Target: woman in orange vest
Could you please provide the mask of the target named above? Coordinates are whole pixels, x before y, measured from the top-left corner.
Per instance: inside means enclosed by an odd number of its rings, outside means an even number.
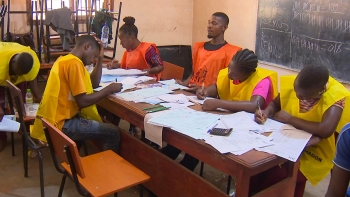
[[[350,93],[345,87],[330,76],[327,68],[323,66],[309,65],[303,68],[297,76],[284,76],[280,78],[280,93],[273,102],[270,103],[261,113],[257,111],[255,115],[256,122],[261,123],[265,122],[267,118],[272,117],[278,121],[288,124],[317,136],[323,138],[321,142],[313,146],[307,147],[300,156],[300,164],[294,197],[302,197],[304,192],[306,181],[310,181],[311,184],[315,185],[323,179],[329,173],[333,166],[332,160],[335,155],[335,146],[334,131],[339,132],[344,125],[349,122],[350,112],[348,103],[345,105],[349,98]],[[282,167],[278,166],[256,176],[251,179],[251,188],[255,191],[259,191],[287,177],[287,173],[286,166],[282,165]]]
[[[164,68],[163,63],[160,57],[159,52],[155,44],[151,43],[143,42],[139,41],[137,37],[138,35],[138,28],[134,25],[135,21],[135,18],[129,16],[122,19],[125,23],[120,27],[119,31],[120,31],[119,35],[120,43],[126,50],[123,55],[121,63],[117,61],[113,61],[107,64],[107,68],[110,69],[120,68],[127,69],[137,69],[146,71],[149,76],[157,77],[158,81],[160,78],[160,74]]]
[[[202,106],[203,110],[214,110],[218,108],[221,108],[232,111],[240,111],[255,112],[258,106],[264,108],[278,95],[277,86],[277,81],[278,83],[277,72],[261,68],[257,68],[258,59],[254,52],[248,49],[244,49],[236,53],[229,65],[229,67],[221,70],[217,78],[217,83],[210,86],[204,89],[197,89],[197,97],[204,100],[207,96],[220,99],[207,99]]]

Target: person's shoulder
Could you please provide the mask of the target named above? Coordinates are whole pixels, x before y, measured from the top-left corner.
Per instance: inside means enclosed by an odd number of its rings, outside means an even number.
[[[237,51],[242,50],[242,47],[237,46],[229,43],[228,42],[225,46],[226,48],[230,48],[232,50]]]
[[[192,45],[195,47],[203,47],[206,42],[196,42]]]

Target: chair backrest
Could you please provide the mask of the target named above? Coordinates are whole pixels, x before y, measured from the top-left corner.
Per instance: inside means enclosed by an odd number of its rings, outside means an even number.
[[[85,173],[83,168],[78,150],[75,142],[68,137],[62,132],[51,124],[50,122],[43,118],[41,118],[44,127],[46,127],[45,132],[46,138],[50,148],[52,156],[56,155],[62,161],[70,165],[70,166],[72,170],[72,174],[77,173],[81,178],[85,178]],[[71,163],[69,160],[68,155],[66,151],[68,146],[68,148],[71,158]],[[57,162],[57,159],[56,161],[53,162]]]
[[[184,68],[168,62],[164,61],[163,60],[164,69],[162,73],[161,78],[163,80],[173,79],[182,80],[184,72]]]
[[[26,117],[25,104],[24,106],[23,98],[21,90],[12,83],[10,81],[6,80],[8,91],[9,89],[9,97],[8,99],[11,106],[10,106],[12,111],[13,109],[13,107],[17,110],[19,118],[22,118],[20,117],[21,115],[24,119]],[[16,104],[16,98],[18,99],[19,103],[18,103],[19,105]]]

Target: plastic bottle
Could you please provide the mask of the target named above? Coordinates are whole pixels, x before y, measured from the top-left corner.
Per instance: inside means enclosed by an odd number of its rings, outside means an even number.
[[[33,97],[31,93],[31,90],[29,89],[27,89],[27,92],[25,97],[26,103],[26,111],[27,115],[35,110],[33,110],[33,104],[32,106],[33,102]]]
[[[101,40],[103,44],[104,48],[107,48],[108,44],[109,30],[109,26],[108,28],[107,21],[102,28],[101,36]]]

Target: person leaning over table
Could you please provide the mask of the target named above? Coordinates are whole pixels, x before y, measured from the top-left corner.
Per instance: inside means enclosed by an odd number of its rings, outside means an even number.
[[[256,111],[255,116],[255,121],[261,124],[265,122],[267,118],[272,118],[278,121],[288,124],[312,134],[321,137],[322,141],[313,146],[307,147],[300,156],[300,163],[295,190],[294,197],[302,197],[304,193],[306,181],[310,181],[311,185],[316,185],[329,173],[333,166],[332,160],[335,154],[335,146],[334,133],[341,131],[341,128],[349,121],[350,115],[350,106],[348,101],[350,93],[344,86],[330,76],[327,68],[322,65],[308,64],[302,69],[297,76],[286,76],[280,77],[280,93],[262,112]],[[271,169],[252,178],[250,187],[252,192],[257,192],[287,177],[287,166],[283,165]]]

